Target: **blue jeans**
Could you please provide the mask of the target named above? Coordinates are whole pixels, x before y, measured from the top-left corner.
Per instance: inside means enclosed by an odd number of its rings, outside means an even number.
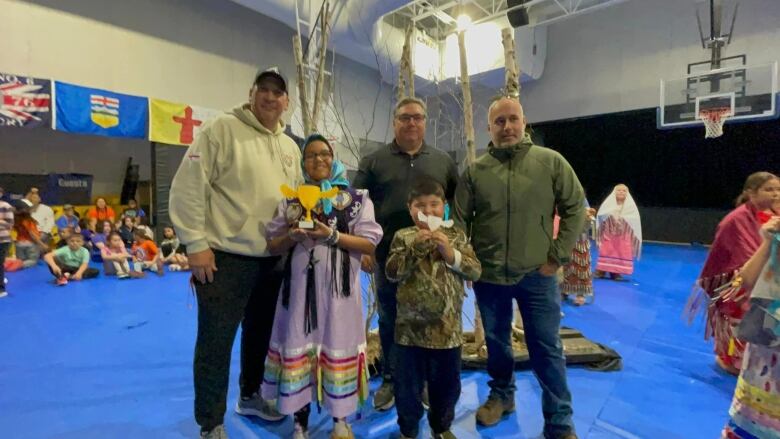
[[[515,385],[514,372],[514,360],[511,342],[511,327],[513,315],[512,299],[517,301],[522,318],[532,368],[542,389],[542,406],[545,422],[544,437],[553,437],[573,431],[571,395],[567,385],[565,363],[559,331],[561,317],[560,312],[560,295],[557,289],[557,280],[555,276],[545,276],[535,271],[527,274],[518,284],[508,286],[481,282],[475,283],[474,288],[485,332],[488,355],[488,372],[491,379],[488,383],[491,389],[490,398],[497,398],[505,401],[514,399]]]

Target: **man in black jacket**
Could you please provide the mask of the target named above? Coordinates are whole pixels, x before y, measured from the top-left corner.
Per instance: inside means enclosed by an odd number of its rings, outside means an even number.
[[[407,205],[407,197],[410,190],[420,179],[433,179],[444,187],[446,198],[451,201],[454,195],[458,177],[455,161],[446,153],[424,143],[427,116],[425,103],[417,98],[410,97],[400,100],[395,108],[393,124],[394,130],[394,141],[362,159],[352,186],[356,188],[367,189],[375,207],[375,218],[384,230],[384,236],[376,250],[375,258],[364,257],[363,264],[364,270],[375,270],[378,294],[379,330],[383,355],[383,384],[374,397],[374,407],[381,411],[388,410],[394,405],[393,378],[396,308],[396,284],[387,281],[384,271],[390,244],[396,231],[413,225]]]

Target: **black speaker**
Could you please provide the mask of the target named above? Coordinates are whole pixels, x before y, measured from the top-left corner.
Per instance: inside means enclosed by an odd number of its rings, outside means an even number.
[[[527,25],[529,24],[529,18],[527,8],[518,8],[507,13],[507,17],[511,25],[515,28]],[[507,0],[507,8],[510,8],[527,3],[530,0]]]
[[[139,181],[139,165],[132,163],[132,157],[130,157],[126,168],[120,200],[121,205],[127,204],[129,199],[134,199],[135,197]]]

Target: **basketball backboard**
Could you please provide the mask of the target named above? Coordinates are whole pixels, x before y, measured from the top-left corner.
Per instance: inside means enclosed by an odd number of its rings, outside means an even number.
[[[689,64],[687,76],[660,81],[660,105],[658,111],[658,128],[672,128],[702,125],[702,112],[722,108],[731,108],[727,122],[751,120],[770,119],[778,116],[777,93],[777,63],[754,66],[744,66],[745,56],[723,58],[723,67],[709,71],[709,62]]]

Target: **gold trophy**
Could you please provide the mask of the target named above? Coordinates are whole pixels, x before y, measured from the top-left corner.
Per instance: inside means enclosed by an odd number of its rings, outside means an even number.
[[[281,185],[281,191],[283,195],[289,199],[297,198],[306,212],[306,216],[304,220],[299,221],[298,227],[302,229],[314,229],[314,223],[311,214],[312,209],[316,206],[320,199],[329,198],[333,197],[338,194],[339,188],[333,188],[327,191],[322,192],[319,186],[313,185],[305,184],[299,186],[297,191],[292,189],[286,185]]]

